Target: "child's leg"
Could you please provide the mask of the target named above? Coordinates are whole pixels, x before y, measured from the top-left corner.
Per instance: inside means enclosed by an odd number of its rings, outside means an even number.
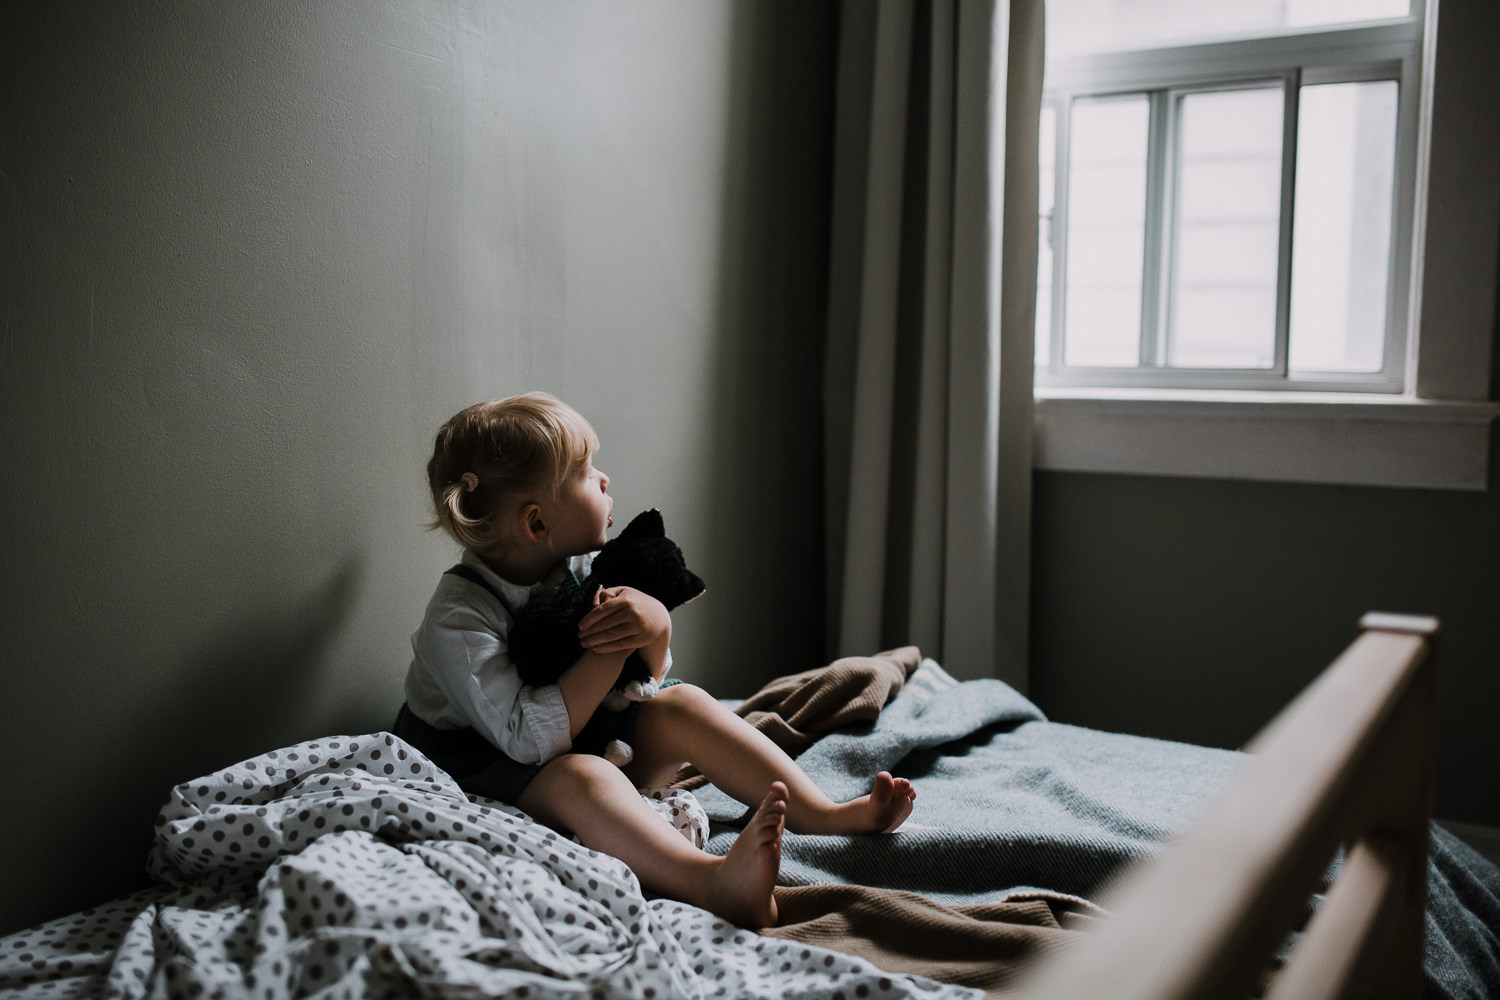
[[[834,804],[782,749],[701,689],[688,683],[663,688],[655,698],[640,704],[632,744],[636,756],[625,772],[638,787],[655,787],[666,782],[686,762],[690,762],[723,791],[750,805],[772,781],[782,781],[790,791],[785,825],[794,832],[832,834],[887,832],[896,829],[911,812],[916,792],[909,782],[882,771],[876,778],[870,794],[843,804]]]
[[[624,773],[603,758],[584,754],[566,754],[550,761],[523,791],[516,804],[539,822],[574,833],[585,846],[624,860],[647,890],[699,906],[740,925],[755,928],[774,925],[778,915],[772,893],[779,868],[781,839],[787,803],[786,786],[767,782],[770,789],[726,857],[720,858],[694,848],[646,803]]]

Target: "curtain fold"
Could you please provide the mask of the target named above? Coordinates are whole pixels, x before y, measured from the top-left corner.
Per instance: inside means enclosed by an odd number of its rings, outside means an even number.
[[[841,24],[825,389],[826,524],[830,655],[854,655],[913,642],[960,677],[998,676],[1026,690],[1031,462],[1031,393],[1037,237],[1037,131],[1042,69],[1042,0],[880,0],[844,4]]]

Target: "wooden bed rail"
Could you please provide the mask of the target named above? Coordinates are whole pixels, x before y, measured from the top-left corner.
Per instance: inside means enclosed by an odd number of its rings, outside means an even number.
[[[1433,662],[1430,654],[1439,624],[1430,618],[1371,613],[1361,620],[1362,634],[1246,747],[1254,753],[1218,800],[1161,857],[1126,871],[1102,901],[1112,915],[1089,940],[1037,968],[1020,990],[1030,1000],[1074,1000],[1106,996],[1117,1000],[1220,1000],[1264,994],[1272,1000],[1367,997],[1414,998],[1420,996],[1432,758]],[[1284,966],[1272,974],[1272,958],[1290,931],[1301,925],[1309,899],[1341,844],[1348,845],[1340,873]]]

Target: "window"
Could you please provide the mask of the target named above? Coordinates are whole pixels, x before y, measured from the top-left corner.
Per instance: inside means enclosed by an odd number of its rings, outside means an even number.
[[[1397,391],[1403,388],[1406,294],[1422,25],[1401,0],[1247,0],[1238,3],[1185,5],[1171,0],[1053,0],[1055,32],[1042,123],[1043,193],[1037,355],[1040,380],[1064,384],[1175,385]],[[1160,47],[1193,32],[1229,34],[1213,42]],[[1343,18],[1366,23],[1308,28],[1309,23]]]
[[[1182,0],[1047,0],[1048,59],[1039,134],[1040,216],[1036,334],[1039,462],[1043,467],[1484,488],[1489,421],[1495,414],[1482,389],[1435,395],[1464,402],[1434,410],[1417,376],[1425,355],[1446,350],[1487,365],[1493,329],[1418,340],[1426,159],[1435,0],[1238,0],[1230,4]],[[1400,425],[1377,446],[1350,439],[1373,424]],[[1214,450],[1233,440],[1234,424],[1245,446],[1228,462]],[[1433,451],[1433,434],[1447,434],[1447,444]]]

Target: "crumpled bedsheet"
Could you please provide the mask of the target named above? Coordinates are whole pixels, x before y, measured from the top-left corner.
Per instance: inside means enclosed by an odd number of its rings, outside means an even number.
[[[846,883],[916,892],[947,905],[987,904],[1045,891],[1093,901],[1124,861],[1153,857],[1204,808],[1246,759],[1239,753],[1049,723],[1036,705],[1009,685],[994,679],[958,682],[935,661],[926,658],[874,721],[825,735],[795,759],[805,772],[836,802],[866,793],[875,774],[884,769],[911,780],[919,791],[913,814],[895,835],[858,838],[786,834],[780,880],[787,885]],[[694,790],[711,820],[709,851],[725,854],[745,814],[745,807],[711,784]]]
[[[835,801],[862,794],[880,769],[911,779],[920,792],[911,817],[895,835],[855,838],[787,834],[783,840],[782,883],[791,885],[852,884],[913,892],[950,906],[993,904],[1022,896],[1096,900],[1123,863],[1156,856],[1207,807],[1247,758],[1243,753],[1050,723],[1033,703],[998,679],[958,682],[933,661],[925,659],[875,721],[824,736],[796,758],[804,770]],[[1435,823],[1431,828],[1424,964],[1424,996],[1430,1000],[1493,1000],[1500,997],[1500,870]],[[723,855],[735,836],[745,808],[711,784],[695,790],[712,823],[708,850]]]
[[[160,813],[148,867],[160,886],[0,940],[0,996],[213,998],[477,996],[666,998],[670,997],[973,998],[979,991],[881,970],[863,959],[742,931],[698,908],[668,900],[646,900],[634,875],[620,861],[584,848],[502,804],[471,801],[446,774],[393,734],[378,734],[319,740],[268,753],[175,788]]]

